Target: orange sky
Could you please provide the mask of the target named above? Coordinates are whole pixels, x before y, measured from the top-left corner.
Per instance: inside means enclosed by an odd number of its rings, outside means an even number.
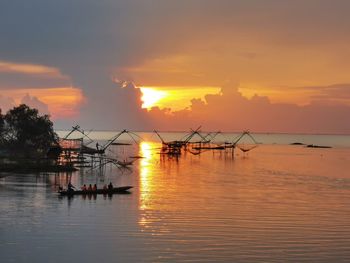
[[[143,103],[142,107],[145,108],[150,109],[153,107],[165,108],[169,108],[173,111],[181,110],[190,106],[190,101],[193,99],[204,99],[204,96],[208,94],[215,94],[220,93],[220,87],[216,87],[200,86],[196,87],[189,86],[181,87],[171,86],[149,87],[144,86],[140,88],[142,95],[141,100],[142,98]]]
[[[82,93],[80,89],[69,87],[55,87],[53,88],[42,88],[38,89],[34,88],[21,89],[9,90],[2,90],[2,96],[9,97],[13,99],[16,105],[23,103],[23,99],[27,94],[32,97],[34,97],[48,106],[48,112],[44,112],[51,115],[53,119],[62,118],[73,118],[78,117],[79,113],[79,106],[84,102],[84,98]],[[36,104],[32,104],[31,107],[41,107]]]
[[[338,41],[329,39],[325,42],[297,45],[293,41],[281,44],[265,36],[253,35],[243,38],[239,38],[226,32],[224,28],[222,32],[215,32],[216,37],[205,40],[200,34],[190,39],[186,39],[187,45],[183,47],[182,54],[173,54],[146,60],[134,67],[122,68],[118,70],[118,75],[132,76],[133,81],[139,86],[153,87],[157,90],[167,91],[169,86],[173,86],[175,91],[177,86],[179,96],[183,96],[182,90],[193,87],[221,87],[229,82],[237,84],[242,95],[249,98],[255,95],[268,96],[274,103],[290,103],[300,105],[306,105],[312,102],[314,98],[323,95],[323,87],[337,84],[350,83],[350,76],[349,72],[350,66],[349,60],[342,58],[343,54],[350,54],[349,48],[345,44]],[[164,107],[164,101],[176,100],[177,95],[172,93],[162,99],[156,106]],[[205,92],[199,89],[192,90],[193,97],[202,98]],[[187,103],[183,102],[183,107],[187,107],[191,97],[189,93]],[[350,100],[342,98],[341,102],[350,105]],[[320,87],[320,89],[310,89],[310,87]]]
[[[46,110],[66,128],[73,121],[102,129],[113,129],[129,127],[142,130],[158,126],[168,130],[191,126],[192,122],[199,120],[210,128],[245,129],[303,132],[350,132],[345,115],[350,112],[350,30],[349,1],[338,0],[280,1],[276,0],[266,1],[225,0],[215,1],[140,1],[136,4],[129,0],[104,1],[100,4],[77,0],[73,6],[64,1],[56,4],[40,0],[41,10],[26,2],[23,13],[11,0],[2,6],[3,13],[0,17],[0,27],[4,41],[0,41],[0,107],[5,109],[26,100]],[[263,112],[269,116],[276,111],[282,116],[254,118]],[[234,116],[235,120],[228,123],[227,116]],[[322,124],[313,121],[322,118]]]
[[[22,83],[14,88],[0,83],[1,99],[10,102],[6,105],[0,105],[0,106],[5,112],[10,107],[17,105],[21,103],[25,103],[32,107],[36,107],[43,113],[51,115],[53,119],[64,118],[74,118],[79,116],[79,107],[84,103],[85,99],[81,89],[70,86],[57,86],[57,81],[63,81],[69,85],[69,78],[61,73],[59,69],[43,65],[24,63],[17,63],[5,61],[0,61],[0,73],[7,74],[17,77],[29,77],[35,80],[33,84]],[[43,79],[49,80],[53,86],[35,87],[35,82],[39,83]]]

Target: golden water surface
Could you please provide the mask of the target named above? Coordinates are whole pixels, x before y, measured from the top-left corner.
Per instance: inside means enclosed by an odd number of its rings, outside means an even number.
[[[196,156],[186,152],[178,158],[160,155],[159,142],[141,142],[134,152],[144,157],[135,162],[131,169],[119,169],[108,165],[102,175],[89,169],[72,174],[72,184],[95,183],[102,185],[111,181],[116,185],[134,185],[130,195],[115,195],[109,198],[101,196],[91,197],[57,198],[57,185],[66,183],[69,175],[16,175],[12,174],[2,175],[0,187],[1,208],[0,227],[0,251],[4,262],[59,262],[68,258],[68,262],[78,261],[83,262],[109,261],[116,262],[172,262],[187,261],[210,262],[350,262],[350,148],[318,149],[287,145],[262,145],[244,155],[238,148],[234,154],[208,151]]]

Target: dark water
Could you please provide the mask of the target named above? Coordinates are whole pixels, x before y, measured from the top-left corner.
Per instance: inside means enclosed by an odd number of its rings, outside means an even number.
[[[136,161],[132,169],[119,169],[108,165],[103,172],[87,169],[71,174],[27,175],[2,174],[0,180],[0,246],[1,262],[107,262],[172,262],[187,261],[210,262],[350,262],[350,148],[317,149],[285,145],[261,145],[247,154],[236,151],[235,155],[208,152],[198,155],[187,154],[178,159],[160,158],[158,144],[153,142],[144,142],[132,148],[145,158]],[[70,199],[58,197],[56,193],[58,185],[65,185],[71,175],[73,185],[79,186],[84,183],[95,183],[102,185],[111,181],[117,185],[134,185],[130,195],[115,195],[110,198],[101,196],[86,198],[79,196]],[[125,154],[126,149],[111,149],[120,156]]]

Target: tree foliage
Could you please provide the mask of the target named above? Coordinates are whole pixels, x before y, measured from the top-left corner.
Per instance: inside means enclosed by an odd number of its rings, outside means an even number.
[[[7,152],[23,156],[33,156],[31,157],[45,156],[48,150],[53,144],[57,144],[58,138],[53,129],[53,124],[50,120],[48,115],[40,116],[37,109],[31,108],[24,104],[22,104],[10,110],[4,115],[0,115],[0,134],[2,139],[0,143]]]

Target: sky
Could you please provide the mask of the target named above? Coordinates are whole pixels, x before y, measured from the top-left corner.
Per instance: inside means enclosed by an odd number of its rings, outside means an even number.
[[[201,125],[206,130],[272,132],[350,134],[350,128],[350,27],[350,2],[345,0],[310,0],[306,1],[268,0],[181,0],[177,1],[163,0],[65,0],[57,1],[35,0],[28,1],[2,0],[0,4],[0,107],[3,113],[18,104],[25,103],[52,117],[56,129],[67,129],[78,123],[86,129],[103,130],[187,130]]]

